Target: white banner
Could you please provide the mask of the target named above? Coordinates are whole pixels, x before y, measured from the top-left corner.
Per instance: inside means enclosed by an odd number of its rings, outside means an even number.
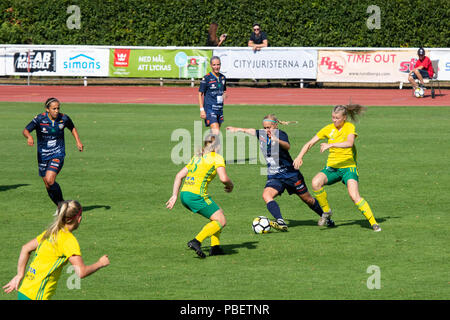
[[[398,51],[393,50],[365,51],[359,51],[353,50],[349,51],[339,50],[319,50],[318,59],[318,71],[317,80],[321,82],[356,82],[379,83],[407,82],[409,72],[413,69],[417,57],[416,50]]]
[[[438,75],[438,80],[450,80],[450,51],[438,50],[430,49],[430,54],[429,56],[433,63],[433,68],[435,64],[436,60],[438,65],[438,70],[434,70]]]
[[[0,48],[0,76],[2,76],[6,75],[6,71],[5,54],[5,48]]]
[[[221,57],[221,71],[227,78],[250,79],[315,79],[317,72],[317,50],[313,49],[294,49],[286,48],[284,50],[265,48],[255,52],[251,49],[215,49],[213,55]]]
[[[51,48],[45,48],[29,47],[27,48],[6,48],[5,53],[6,56],[5,61],[5,70],[7,75],[39,75],[37,76],[46,75],[56,75],[56,50]]]
[[[82,76],[103,77],[107,77],[109,74],[109,49],[72,48],[67,49],[57,49],[56,70],[56,74],[62,76]]]
[[[6,75],[24,75],[53,76],[80,76],[107,77],[109,74],[109,48],[101,49],[82,47],[70,47],[64,48],[54,47],[30,47],[26,48],[6,48]]]

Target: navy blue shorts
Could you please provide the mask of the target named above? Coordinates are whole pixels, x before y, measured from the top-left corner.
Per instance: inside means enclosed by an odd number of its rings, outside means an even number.
[[[205,125],[208,127],[213,123],[218,123],[220,127],[221,123],[223,123],[224,119],[224,118],[222,113],[216,113],[212,112],[210,113],[206,113]]]
[[[422,78],[426,79],[424,78],[430,78],[429,74],[427,73],[429,72],[423,69],[419,69],[419,71],[422,77]],[[413,79],[417,79],[417,77],[415,73],[412,73],[412,77]]]
[[[38,163],[39,169],[39,176],[43,177],[45,176],[47,171],[53,171],[57,173],[58,174],[61,170],[63,166],[64,162],[64,158],[60,157],[62,158],[54,158],[50,160],[43,161],[39,161]]]
[[[288,191],[289,195],[296,194],[301,195],[309,191],[304,181],[303,175],[298,171],[297,175],[290,178],[274,178],[268,179],[266,183],[265,188],[269,187],[273,188],[278,191],[279,196],[286,190]]]

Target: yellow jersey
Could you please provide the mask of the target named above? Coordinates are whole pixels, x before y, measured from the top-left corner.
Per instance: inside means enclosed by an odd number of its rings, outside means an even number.
[[[356,167],[356,162],[357,154],[355,144],[352,148],[329,148],[329,154],[327,162],[327,166],[335,168],[341,168]],[[354,124],[346,121],[339,131],[332,123],[328,125],[323,128],[316,134],[319,139],[323,139],[327,138],[329,144],[334,143],[338,143],[347,141],[348,136],[351,134],[355,135],[355,139],[357,135]]]
[[[189,171],[185,178],[181,192],[186,191],[194,193],[202,196],[206,196],[208,195],[207,191],[208,185],[215,177],[217,173],[216,169],[219,167],[225,167],[225,162],[223,157],[219,154],[214,152],[210,152],[200,157],[198,156],[194,156],[186,167]]]
[[[55,292],[57,286],[57,282],[61,274],[63,267],[71,256],[76,255],[82,256],[79,245],[77,240],[72,233],[67,230],[60,230],[57,235],[57,242],[47,239],[43,240],[44,232],[36,238],[39,244],[34,254],[34,258],[27,271],[19,291],[21,293],[32,300],[49,300]]]

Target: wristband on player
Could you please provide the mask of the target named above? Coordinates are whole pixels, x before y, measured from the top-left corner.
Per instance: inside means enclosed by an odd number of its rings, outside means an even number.
[[[204,108],[200,108],[200,112],[205,110],[204,109]]]

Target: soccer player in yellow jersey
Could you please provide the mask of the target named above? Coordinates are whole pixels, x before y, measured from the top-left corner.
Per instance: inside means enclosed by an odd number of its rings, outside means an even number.
[[[72,232],[78,228],[82,219],[82,207],[77,201],[71,200],[67,200],[59,203],[54,222],[50,227],[36,238],[30,241],[22,247],[18,262],[17,275],[7,284],[3,288],[6,293],[18,290],[18,300],[49,300],[54,295],[63,266],[69,261],[74,267],[75,271],[80,278],[84,278],[101,268],[109,265],[109,261],[108,256],[104,255],[95,263],[91,265],[85,265],[83,260],[78,242]],[[26,267],[31,254],[34,250],[35,251],[33,260],[26,271]]]
[[[219,255],[224,253],[220,245],[220,238],[221,230],[226,226],[226,219],[223,211],[210,197],[207,190],[209,183],[218,175],[220,180],[225,186],[225,192],[231,192],[233,189],[233,184],[226,172],[224,159],[218,152],[220,148],[220,142],[217,135],[210,134],[206,137],[202,151],[193,157],[187,166],[180,170],[176,175],[173,186],[173,193],[170,199],[166,203],[167,209],[172,209],[177,201],[179,189],[184,178],[184,182],[180,194],[181,202],[186,208],[195,213],[198,213],[211,220],[203,228],[187,245],[196,252],[199,257],[203,258],[207,257],[201,248],[201,244],[206,238],[211,237],[211,243],[210,256],[215,255]]]
[[[348,115],[354,121],[366,108],[356,104],[349,105],[338,105],[334,107],[332,114],[332,123],[323,128],[309,141],[303,146],[298,156],[294,161],[294,167],[298,169],[303,163],[303,157],[320,139],[328,139],[328,143],[321,143],[320,150],[322,152],[329,150],[328,160],[325,168],[318,173],[312,180],[312,187],[316,198],[323,209],[324,213],[319,221],[319,225],[323,225],[332,214],[327,198],[327,194],[324,189],[324,185],[331,185],[337,182],[342,181],[347,187],[349,195],[354,203],[369,222],[375,232],[382,231],[374,217],[371,209],[367,201],[359,195],[356,149],[354,143],[357,136],[354,124],[347,121]]]

